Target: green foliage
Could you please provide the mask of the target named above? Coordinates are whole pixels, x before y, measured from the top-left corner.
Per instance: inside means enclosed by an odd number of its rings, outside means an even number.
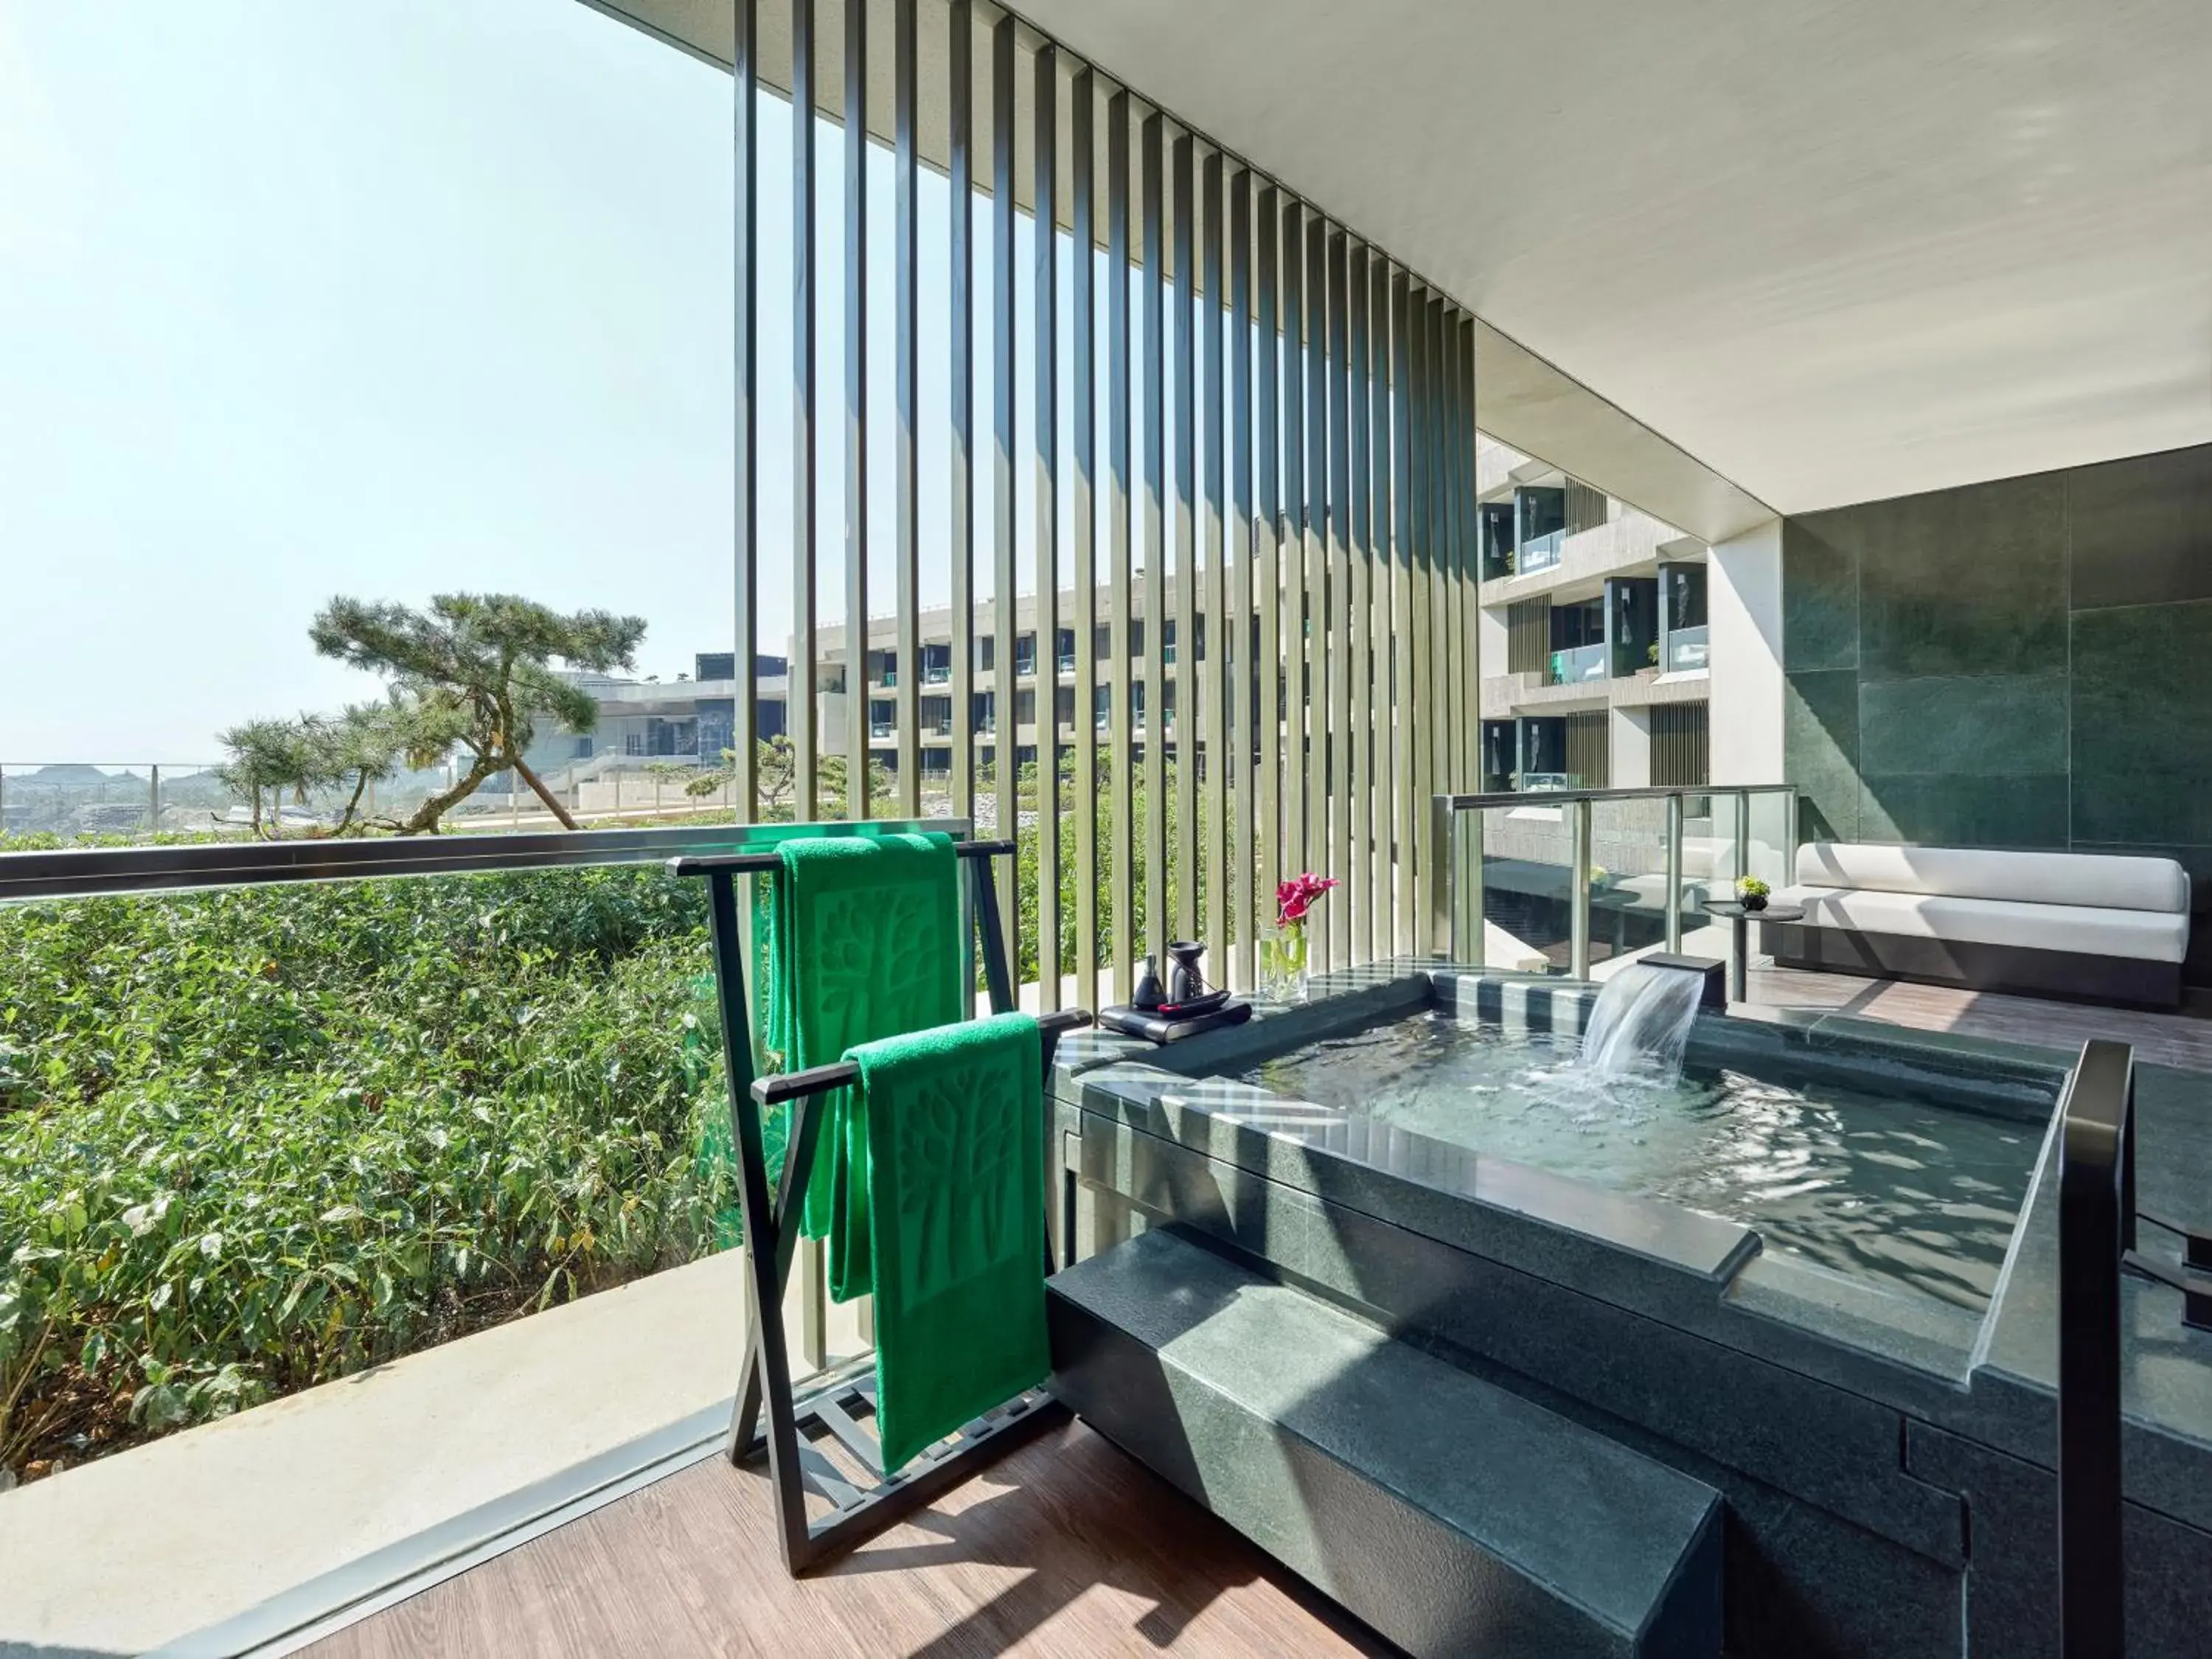
[[[231,757],[216,773],[226,789],[251,801],[256,834],[279,835],[279,817],[262,817],[264,793],[279,806],[287,798],[305,806],[314,792],[334,788],[349,792],[339,823],[317,833],[342,836],[352,828],[368,784],[389,778],[404,757],[428,750],[441,754],[446,733],[428,725],[417,707],[403,696],[385,703],[349,706],[336,717],[304,713],[298,720],[255,720],[222,733],[219,738]]]
[[[498,772],[512,769],[568,829],[578,827],[565,808],[547,791],[524,758],[544,719],[580,732],[591,731],[598,715],[596,701],[550,665],[557,659],[574,669],[608,672],[629,668],[647,627],[643,619],[593,610],[565,615],[514,595],[435,595],[428,611],[340,597],[319,611],[309,631],[317,653],[385,678],[401,723],[394,748],[418,768],[433,764],[457,746],[471,761],[449,789],[432,793],[415,813],[395,827],[404,835],[437,830],[443,815]]]
[[[1020,947],[1017,979],[1026,982],[1039,977],[1042,913],[1039,859],[1039,767],[1031,763],[1019,769],[1016,796],[1020,816],[1018,895]],[[1074,787],[1076,756],[1062,756],[1059,769],[1058,930],[1061,972],[1080,972],[1078,839],[1079,813]],[[1166,909],[1170,918],[1180,915],[1184,884],[1193,884],[1193,910],[1203,924],[1206,900],[1205,872],[1213,866],[1212,827],[1201,813],[1198,831],[1205,851],[1202,869],[1187,873],[1182,859],[1176,763],[1170,758],[1165,766],[1166,863],[1164,871]],[[1111,756],[1102,752],[1096,757],[1097,802],[1094,836],[1097,861],[1097,945],[1093,970],[1111,965],[1115,918]],[[1131,936],[1139,956],[1146,950],[1149,895],[1146,826],[1154,810],[1141,773],[1130,780]],[[1231,942],[1226,939],[1208,941],[1218,951]],[[988,795],[988,768],[978,793]]]
[[[1769,896],[1771,890],[1769,884],[1762,879],[1753,877],[1745,877],[1739,879],[1736,884],[1739,897],[1745,899],[1763,899]]]
[[[726,1172],[695,1158],[701,1115],[726,1111],[698,889],[652,870],[612,869],[93,900],[0,911],[0,1467],[67,1459],[218,1415],[703,1253],[730,1196]]]
[[[556,658],[576,668],[604,672],[629,668],[647,627],[643,620],[592,610],[568,616],[513,595],[443,594],[434,597],[427,613],[392,603],[370,604],[341,596],[318,614],[309,633],[318,653],[380,675],[427,705],[444,704],[463,722],[462,740],[483,749],[529,747],[539,715],[549,716],[575,731],[590,731],[598,713],[594,699],[549,666]]]
[[[798,819],[799,773],[794,744],[787,735],[781,734],[756,742],[756,822],[787,823]],[[823,753],[816,757],[817,807],[811,817],[817,820],[834,819],[846,816],[848,761],[843,754]],[[725,749],[716,767],[694,776],[685,787],[689,794],[703,799],[720,793],[736,780],[736,751]],[[886,817],[893,808],[893,778],[885,763],[872,757],[868,762],[869,793],[872,816]]]

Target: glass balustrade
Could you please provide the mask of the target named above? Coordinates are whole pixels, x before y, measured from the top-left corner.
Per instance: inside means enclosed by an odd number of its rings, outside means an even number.
[[[1794,787],[1583,789],[1567,774],[1524,774],[1520,793],[1437,796],[1434,809],[1446,854],[1432,865],[1428,908],[1441,949],[1462,964],[1603,979],[1613,964],[1666,948],[1723,960],[1732,948],[1730,925],[1706,911],[1707,902],[1733,897],[1739,877],[1754,874],[1778,890],[1787,886],[1796,853],[1796,793]]]
[[[1547,683],[1552,684],[1576,684],[1607,678],[1607,647],[1601,642],[1554,652],[1551,653]]]
[[[1708,628],[1703,625],[1694,628],[1673,629],[1668,635],[1666,672],[1672,672],[1703,670],[1709,666]]]
[[[1563,529],[1521,542],[1515,556],[1513,574],[1523,576],[1554,568],[1559,564],[1567,532]]]

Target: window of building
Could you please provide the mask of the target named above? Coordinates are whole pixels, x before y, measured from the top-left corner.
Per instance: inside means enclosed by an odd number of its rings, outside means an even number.
[[[1566,532],[1566,491],[1562,488],[1530,486],[1516,492],[1517,572],[1523,574],[1557,565]]]
[[[1555,684],[1570,684],[1604,679],[1607,677],[1605,606],[1602,599],[1552,605],[1549,611],[1550,647],[1546,683]]]
[[[1515,505],[1510,501],[1481,503],[1478,518],[1481,580],[1498,580],[1515,574]]]
[[[1667,672],[1691,672],[1709,667],[1709,641],[1707,602],[1707,573],[1704,564],[1668,564],[1660,568],[1661,641],[1664,668]]]

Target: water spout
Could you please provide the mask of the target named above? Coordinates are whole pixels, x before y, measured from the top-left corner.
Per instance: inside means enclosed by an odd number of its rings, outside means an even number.
[[[1626,966],[1604,984],[1593,1008],[1581,1045],[1577,1068],[1602,1077],[1620,1077],[1632,1073],[1670,1084],[1679,1079],[1688,1033],[1698,1007],[1704,981],[1695,970],[1635,963]]]

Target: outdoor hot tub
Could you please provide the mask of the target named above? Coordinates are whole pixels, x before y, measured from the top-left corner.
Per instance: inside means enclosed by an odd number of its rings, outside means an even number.
[[[1576,1060],[1598,988],[1566,980],[1395,963],[1325,977],[1308,1004],[1164,1048],[1096,1032],[1065,1042],[1055,1081],[1061,1247],[1085,1259],[1162,1227],[1707,1484],[1725,1498],[1724,1593],[1729,1651],[1755,1655],[2053,1655],[2056,1230],[2051,1127],[2073,1055],[1820,1016],[1794,1023],[1699,1013],[1683,1033],[1681,1069],[1592,1077]],[[2172,1300],[2129,1303],[2130,1653],[2202,1655],[2212,1604],[2212,1339],[2181,1330]],[[2143,1066],[2137,1073],[2145,1206],[2194,1212],[2212,1184],[2212,1078]]]
[[[1765,1253],[1780,1250],[1886,1291],[1921,1293],[1979,1316],[1995,1291],[2057,1097],[2053,1075],[1975,1078],[1894,1061],[1863,1076],[1839,1055],[1811,1063],[1781,1043],[1702,1039],[1680,1071],[1656,1059],[1595,1070],[1581,1060],[1579,1032],[1511,1028],[1431,1007],[1394,1022],[1304,1045],[1249,1068],[1240,1078],[1277,1096],[1338,1108],[1399,1135],[1513,1161],[1607,1190],[1655,1199],[1753,1228]]]

